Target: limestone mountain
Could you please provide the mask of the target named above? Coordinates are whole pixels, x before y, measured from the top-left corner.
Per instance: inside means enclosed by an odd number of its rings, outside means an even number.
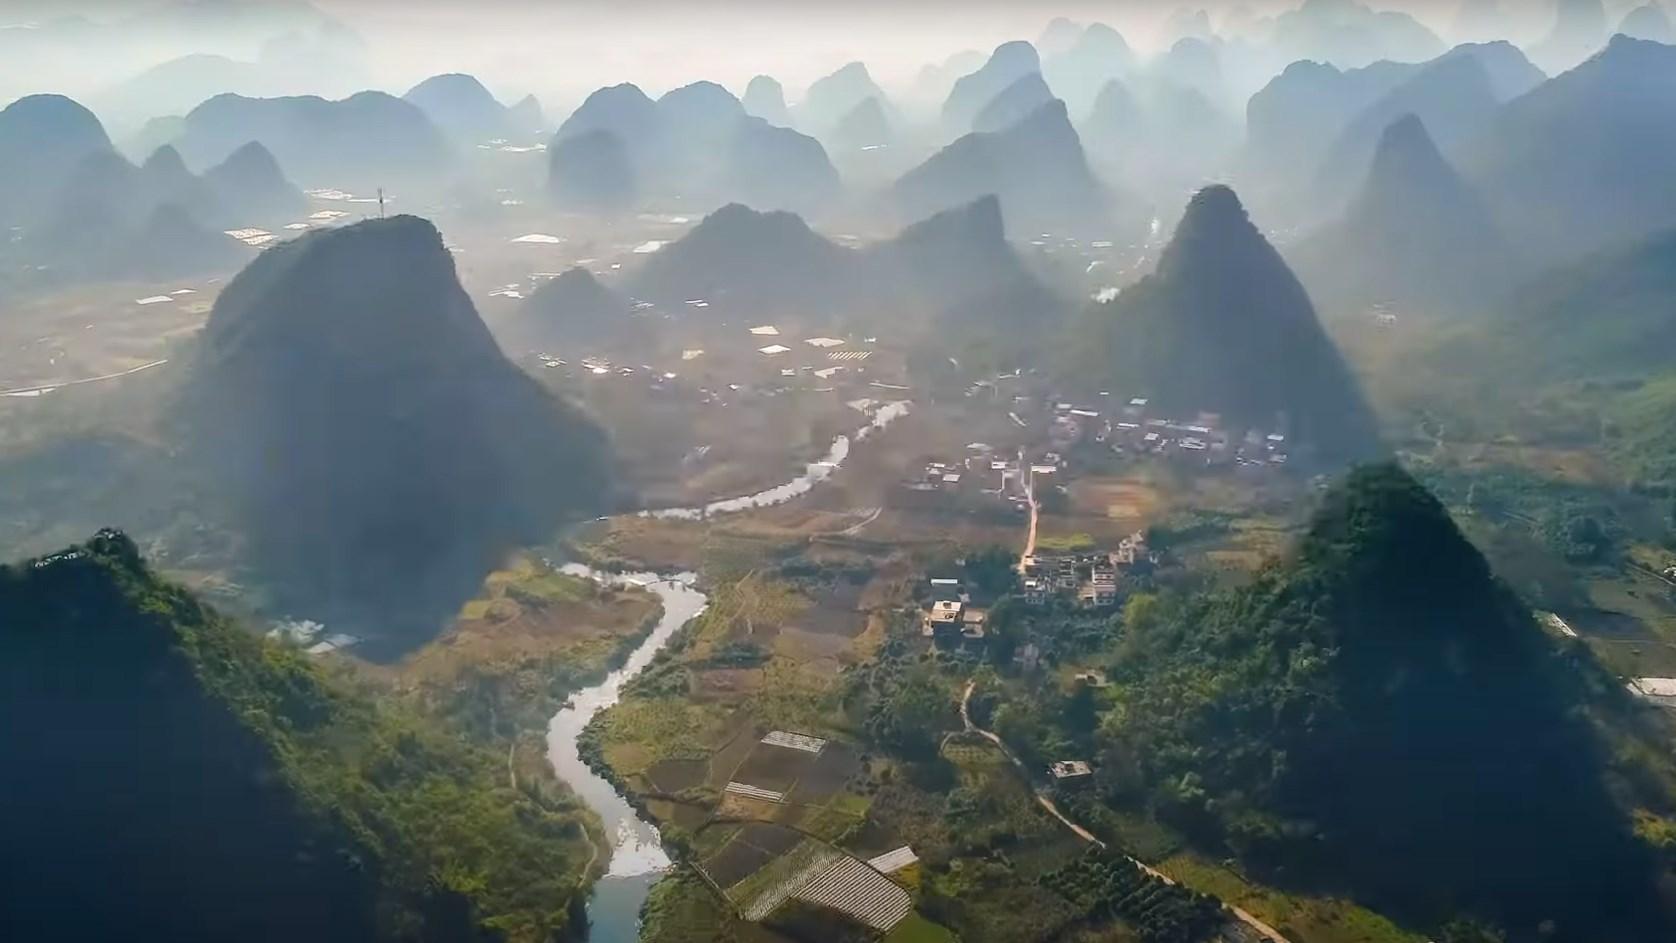
[[[608,131],[616,137],[623,148],[637,151],[652,146],[658,133],[659,120],[656,103],[634,84],[624,83],[595,90],[582,103],[560,126],[556,134],[555,143],[596,131]]]
[[[9,226],[27,224],[46,202],[56,197],[72,173],[88,156],[115,152],[103,127],[93,113],[67,97],[55,95],[34,95],[17,100],[0,111],[0,222]]]
[[[686,152],[706,148],[726,139],[736,124],[747,118],[743,105],[726,89],[714,82],[700,81],[673,89],[657,99],[656,106],[665,153],[661,159],[677,162],[691,161],[695,155]]]
[[[549,192],[555,203],[562,208],[607,214],[627,211],[634,206],[638,197],[639,179],[624,140],[614,130],[600,128],[556,138],[549,148]]]
[[[882,103],[876,98],[870,97],[859,104],[840,120],[827,137],[835,151],[843,153],[852,152],[871,147],[888,146],[896,140],[895,131]]]
[[[797,215],[786,211],[761,212],[740,204],[730,204],[710,214],[685,236],[650,256],[641,269],[630,276],[628,287],[631,295],[681,310],[687,301],[706,301],[706,316],[806,314],[829,315],[846,309],[857,287],[849,276],[853,270],[852,253],[816,233]]]
[[[1669,44],[1676,41],[1676,30],[1665,7],[1656,2],[1649,2],[1633,9],[1625,15],[1616,33],[1634,38]]]
[[[222,234],[218,226],[225,215],[211,188],[188,171],[172,148],[162,148],[138,168],[113,151],[96,152],[83,158],[37,214],[37,220],[10,247],[10,254],[37,271],[48,283],[117,279],[156,280],[235,269],[249,256],[244,247]]]
[[[1362,68],[1346,70],[1311,62],[1294,63],[1251,98],[1247,108],[1247,138],[1243,160],[1253,176],[1271,183],[1284,196],[1268,200],[1293,217],[1317,224],[1327,221],[1358,184],[1383,129],[1404,114],[1415,113],[1427,124],[1443,152],[1458,157],[1492,118],[1495,109],[1540,85],[1546,78],[1513,44],[1499,41],[1458,46],[1433,60],[1421,63],[1378,62]],[[1300,214],[1296,207],[1313,208]]]
[[[430,76],[401,96],[404,100],[418,107],[443,131],[464,145],[472,146],[492,140],[513,137],[520,129],[515,128],[507,109],[474,76],[458,73]]]
[[[1014,83],[1030,74],[1041,72],[1041,61],[1034,47],[1026,41],[1010,41],[997,47],[981,67],[957,80],[942,107],[942,118],[945,129],[956,136],[972,129],[974,120],[983,108]]]
[[[701,208],[743,199],[767,207],[813,211],[824,207],[839,191],[838,175],[818,140],[747,114],[744,106],[720,85],[700,81],[671,91],[654,102],[632,84],[598,90],[561,126],[549,149],[549,189],[562,204],[585,209],[622,211],[642,199],[657,197],[679,199]]]
[[[1336,137],[1319,167],[1317,186],[1331,198],[1345,198],[1366,170],[1386,128],[1405,115],[1415,115],[1422,121],[1435,143],[1445,153],[1458,152],[1463,142],[1492,121],[1500,104],[1483,63],[1472,54],[1441,57],[1351,117]]]
[[[1000,131],[1024,119],[1041,107],[1056,100],[1040,72],[1032,72],[1006,87],[981,109],[973,120],[972,130],[979,132]]]
[[[965,49],[951,55],[942,61],[927,64],[921,68],[909,90],[917,103],[936,108],[946,99],[955,82],[981,67],[987,59],[984,53],[974,49]]]
[[[556,939],[575,927],[591,850],[581,828],[590,817],[572,804],[541,801],[505,784],[504,758],[465,743],[456,732],[393,710],[318,667],[306,656],[236,625],[146,566],[131,539],[105,530],[86,543],[53,555],[0,568],[0,710],[43,723],[9,725],[0,742],[9,761],[0,776],[0,826],[9,850],[0,871],[10,891],[0,903],[0,925],[26,937],[88,942],[125,936],[199,943],[219,940],[426,941],[515,938]],[[96,785],[120,778],[122,790]]]
[[[1045,55],[1059,55],[1072,48],[1084,32],[1084,25],[1065,16],[1055,16],[1044,28],[1035,41],[1036,47]]]
[[[1222,47],[1203,38],[1187,37],[1178,40],[1163,54],[1149,64],[1148,75],[1152,80],[1198,91],[1213,103],[1231,104],[1227,77],[1224,72]]]
[[[1046,335],[1066,308],[1034,275],[1007,240],[999,201],[991,195],[910,225],[895,237],[855,249],[838,245],[811,229],[794,213],[757,211],[735,204],[712,213],[683,238],[655,253],[627,280],[627,293],[688,316],[722,320],[769,318],[779,323],[828,324],[843,323],[910,334],[935,326],[996,335],[1012,345]],[[617,295],[604,296],[578,276],[562,287],[568,307],[620,310]],[[705,301],[703,309],[685,304],[690,301]]]
[[[1481,184],[1510,229],[1552,258],[1574,258],[1604,247],[1634,241],[1668,227],[1676,216],[1676,188],[1662,155],[1676,153],[1676,125],[1665,119],[1676,107],[1676,47],[1618,36],[1604,50],[1573,70],[1552,79],[1526,95],[1506,104],[1478,138],[1464,169]]]
[[[1361,459],[1379,453],[1375,423],[1358,384],[1321,326],[1306,291],[1278,253],[1251,222],[1233,190],[1213,185],[1196,193],[1155,271],[1108,301],[1091,306],[1071,334],[1065,374],[1083,387],[1151,398],[1156,407],[1188,417],[1201,411],[1219,413],[1229,428],[1279,431],[1327,465]]]
[[[1080,128],[1090,161],[1107,180],[1127,191],[1169,197],[1225,174],[1240,146],[1240,131],[1237,121],[1198,89],[1156,80],[1142,82],[1137,90],[1116,79],[1106,86]]]
[[[1391,302],[1406,310],[1472,312],[1499,303],[1518,275],[1513,250],[1475,187],[1462,178],[1441,154],[1418,116],[1408,115],[1392,123],[1383,134],[1365,181],[1344,216],[1301,244],[1293,258],[1303,280],[1317,300],[1339,309]]]
[[[1250,98],[1247,108],[1246,163],[1265,178],[1285,175],[1293,178],[1319,167],[1323,156],[1353,116],[1380,99],[1410,75],[1410,69],[1397,63],[1383,62],[1357,69],[1342,70],[1328,63],[1305,60],[1292,63]]]
[[[1271,47],[1286,61],[1311,60],[1329,63],[1340,68],[1356,68],[1380,61],[1413,62],[1429,59],[1443,51],[1443,44],[1434,33],[1410,15],[1396,11],[1378,11],[1354,0],[1307,0],[1299,6],[1275,17],[1270,38]]]
[[[635,314],[630,300],[603,285],[585,268],[573,267],[542,284],[522,303],[516,319],[505,332],[509,346],[521,349],[559,350],[573,352],[592,345],[621,343],[649,332],[651,327]]]
[[[165,145],[152,153],[140,166],[136,181],[139,192],[136,196],[150,206],[173,204],[196,218],[212,223],[224,218],[216,195],[205,181],[192,174],[175,148]]]
[[[281,611],[382,632],[385,650],[397,650],[434,632],[513,545],[546,539],[566,515],[596,508],[605,498],[606,445],[599,429],[506,361],[458,281],[452,259],[433,225],[410,215],[309,234],[267,250],[226,286],[211,314],[176,410],[193,467],[226,507],[245,543],[245,562]]]
[[[1628,821],[1603,784],[1608,752],[1581,709],[1588,702],[1612,702],[1616,686],[1579,645],[1562,653],[1427,490],[1394,463],[1362,467],[1328,491],[1295,546],[1243,588],[1195,599],[1163,619],[1138,621],[1126,646],[1116,751],[1139,759],[1159,803],[1233,848],[1249,868],[1281,869],[1299,879],[1327,878],[1356,898],[1430,925],[1473,913],[1534,939],[1543,921],[1587,939],[1655,939],[1670,934],[1669,917],[1658,913],[1653,855],[1630,836]],[[1502,862],[1491,874],[1476,864],[1488,854]],[[1428,879],[1412,880],[1423,861]],[[1558,842],[1566,856],[1545,853]]]
[[[824,134],[858,106],[868,99],[876,99],[882,104],[888,101],[886,94],[871,77],[864,63],[852,62],[812,83],[797,108],[797,117],[802,126]]]
[[[539,99],[535,95],[531,94],[523,97],[507,109],[507,119],[515,136],[522,138],[550,131],[545,111]]]
[[[1532,57],[1546,68],[1556,72],[1563,71],[1597,53],[1608,38],[1607,14],[1602,0],[1557,0],[1555,7],[1555,19],[1550,31],[1544,39],[1531,47]]]
[[[1121,34],[1111,27],[1101,23],[1092,23],[1082,30],[1071,45],[1061,52],[1048,55],[1043,60],[1042,73],[1047,85],[1066,103],[1071,115],[1077,119],[1088,113],[1098,95],[1108,82],[1124,78],[1135,67],[1135,54]]]
[[[1110,232],[1117,229],[1111,197],[1093,175],[1079,137],[1069,121],[1064,103],[1055,100],[1009,127],[997,132],[974,132],[960,138],[902,176],[892,187],[892,196],[902,218],[915,219],[972,202],[990,193],[999,197],[1005,215],[1016,226]]]
[[[258,99],[223,93],[205,102],[188,113],[173,143],[189,164],[203,168],[220,162],[251,141],[259,141],[271,152],[290,179],[304,187],[332,187],[370,192],[381,186],[425,189],[439,184],[454,167],[458,156],[447,138],[416,105],[380,92],[363,92],[335,102],[314,96]]]
[[[746,116],[736,125],[727,149],[728,162],[718,198],[741,198],[754,205],[777,209],[785,208],[805,212],[819,212],[832,204],[843,189],[839,175],[822,144],[814,138],[791,129],[775,126],[761,119]]]
[[[306,197],[286,177],[270,151],[260,143],[253,141],[236,150],[224,161],[205,171],[202,178],[232,226],[253,222],[275,222],[302,214],[308,206]]]
[[[988,195],[968,205],[952,208],[906,227],[895,237],[865,249],[863,263],[871,293],[884,310],[929,311],[942,329],[960,331],[965,339],[990,341],[1007,348],[1033,345],[1053,330],[1067,309],[1027,267],[1007,238],[1000,200]]]
[[[769,75],[757,75],[751,79],[746,88],[742,99],[742,103],[747,113],[780,127],[792,127],[792,121],[781,84]]]

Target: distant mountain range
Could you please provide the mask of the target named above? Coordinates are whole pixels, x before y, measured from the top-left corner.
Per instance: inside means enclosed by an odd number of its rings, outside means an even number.
[[[641,331],[639,315],[630,313],[631,298],[654,303],[679,317],[729,321],[766,318],[813,327],[887,329],[910,341],[937,328],[1005,338],[1011,343],[1032,339],[1057,322],[1065,306],[1031,273],[1006,239],[999,200],[989,196],[911,225],[894,238],[856,249],[838,245],[810,229],[802,219],[788,212],[761,212],[736,204],[713,212],[681,239],[649,256],[640,268],[628,273],[620,291],[605,288],[583,270],[573,270],[539,289],[524,305],[508,334],[518,338],[539,337],[552,344],[615,344]],[[686,304],[703,300],[703,309]]]
[[[310,234],[267,250],[225,287],[211,314],[176,410],[191,465],[226,506],[246,541],[245,561],[271,589],[276,609],[383,634],[378,642],[396,650],[426,638],[471,595],[510,546],[545,539],[568,513],[590,511],[607,500],[606,445],[601,431],[566,404],[550,396],[504,357],[457,280],[452,259],[430,222],[399,216]]]
[[[1406,13],[1394,11],[1377,11],[1353,0],[1306,0],[1299,7],[1279,14],[1273,21],[1270,41],[1282,61],[1314,60],[1326,62],[1341,68],[1356,68],[1380,61],[1413,62],[1429,59],[1443,52],[1443,44],[1436,34]]]
[[[1501,104],[1525,94],[1544,81],[1545,76],[1508,42],[1460,46],[1428,62],[1415,64],[1383,62],[1347,71],[1311,62],[1296,62],[1251,98],[1248,108],[1248,130],[1244,162],[1252,172],[1298,201],[1331,209],[1341,205],[1363,176],[1383,129],[1402,115],[1414,114],[1423,121],[1445,154],[1462,154],[1469,140],[1481,133]],[[1297,213],[1302,218],[1321,213]]]
[[[1482,186],[1508,229],[1549,258],[1567,258],[1641,238],[1670,226],[1676,218],[1676,184],[1662,156],[1676,151],[1676,124],[1666,119],[1676,107],[1676,47],[1619,36],[1594,57],[1504,106],[1473,143],[1462,169]]]
[[[1320,324],[1304,287],[1252,223],[1232,189],[1212,185],[1196,194],[1153,273],[1119,293],[1113,301],[1091,305],[1066,341],[1064,376],[1079,389],[1108,390],[1150,398],[1156,408],[1191,417],[1200,412],[1217,413],[1231,430],[1254,428],[1288,435],[1297,450],[1331,466],[1380,454],[1375,423],[1357,382]]]
[[[201,177],[192,174],[174,147],[159,148],[138,168],[116,153],[98,120],[71,100],[51,95],[21,100],[0,114],[0,220],[17,231],[0,249],[0,261],[27,274],[29,283],[50,284],[117,278],[151,280],[234,269],[249,257],[248,249],[223,234],[223,230],[260,225],[276,226],[295,218],[307,206],[304,197],[283,175],[272,156],[260,144],[248,142]]]
[[[740,102],[719,86],[703,81],[671,91],[654,102],[632,84],[597,90],[562,124],[550,147],[550,191],[559,204],[588,210],[621,210],[644,200],[676,197],[702,207],[742,199],[767,207],[816,211],[830,204],[840,192],[841,183],[823,147],[815,139],[747,114]]]
[[[1239,122],[1198,89],[1142,76],[1131,83],[1115,79],[1107,83],[1079,128],[1091,164],[1110,182],[1128,192],[1164,200],[1224,175],[1241,145]]]
[[[378,187],[424,189],[442,185],[457,165],[458,154],[446,135],[414,104],[381,92],[362,92],[335,102],[313,96],[257,99],[231,94],[218,95],[191,110],[170,138],[190,166],[204,167],[220,162],[250,141],[259,141],[274,155],[289,177],[306,188],[335,188],[369,193]]]

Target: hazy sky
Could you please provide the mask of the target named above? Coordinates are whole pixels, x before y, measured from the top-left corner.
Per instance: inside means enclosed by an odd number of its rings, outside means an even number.
[[[1143,52],[1159,40],[1159,27],[1178,9],[1208,9],[1216,22],[1242,6],[1264,14],[1295,6],[1299,0],[1042,0],[517,0],[314,0],[314,5],[353,27],[367,41],[365,83],[399,93],[427,76],[448,71],[472,72],[508,101],[532,90],[559,113],[599,86],[631,80],[653,94],[699,79],[712,79],[740,92],[750,76],[764,72],[779,78],[794,101],[809,82],[856,58],[865,61],[876,78],[893,91],[909,83],[923,66],[965,49],[987,51],[1003,40],[1036,38],[1054,16],[1112,24]],[[82,63],[50,58],[36,67],[55,71],[50,80],[71,88],[24,88],[18,83],[49,80],[33,71],[0,77],[0,92],[48,91],[97,92],[183,50],[250,58],[257,43],[238,49],[195,48],[205,42],[174,29],[160,43],[173,47],[151,59],[99,50]],[[0,25],[80,12],[102,19],[131,15],[165,0],[0,0]],[[1406,9],[1447,38],[1460,0],[1364,0],[1375,9]],[[1514,39],[1530,39],[1552,21],[1554,0],[1500,0],[1502,7],[1522,14],[1508,29]],[[1614,19],[1639,0],[1607,0]]]
[[[1239,5],[1265,13],[1297,5],[1281,0],[1199,0],[1187,3],[1128,0],[1025,2],[1014,0],[513,0],[318,0],[320,5],[368,35],[379,73],[418,78],[434,73],[442,61],[494,76],[544,76],[551,87],[589,88],[615,81],[634,81],[654,92],[706,76],[736,88],[759,71],[775,75],[794,91],[849,60],[860,59],[886,84],[907,81],[924,64],[969,47],[987,50],[1007,39],[1035,39],[1053,16],[1113,24],[1137,47],[1148,48],[1161,24],[1177,9],[1208,9],[1216,19]],[[1406,10],[1446,33],[1459,0],[1373,1],[1373,8]],[[1554,0],[1502,0],[1503,9],[1519,8],[1533,20],[1547,21]],[[1613,0],[1609,6],[1626,7],[1629,0]]]

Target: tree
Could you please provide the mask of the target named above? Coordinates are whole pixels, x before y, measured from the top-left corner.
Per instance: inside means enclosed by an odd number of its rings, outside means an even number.
[[[991,599],[1012,592],[1016,581],[1018,561],[1016,555],[1004,547],[995,545],[968,556],[963,565],[966,580],[975,589]]]
[[[917,666],[904,674],[888,693],[873,706],[867,722],[868,733],[876,740],[899,751],[911,759],[927,759],[935,757],[941,734],[951,726],[953,702],[941,678],[928,666]]]
[[[1065,725],[1075,738],[1083,738],[1093,733],[1099,724],[1099,705],[1094,687],[1080,678],[1074,683],[1064,711]]]

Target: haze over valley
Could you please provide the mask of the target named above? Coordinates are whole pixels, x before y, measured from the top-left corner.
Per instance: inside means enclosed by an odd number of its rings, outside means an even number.
[[[1666,0],[1338,0],[811,3],[534,0],[0,0],[0,632],[1,938],[37,940],[772,943],[1632,943],[1676,938],[1676,11]]]

